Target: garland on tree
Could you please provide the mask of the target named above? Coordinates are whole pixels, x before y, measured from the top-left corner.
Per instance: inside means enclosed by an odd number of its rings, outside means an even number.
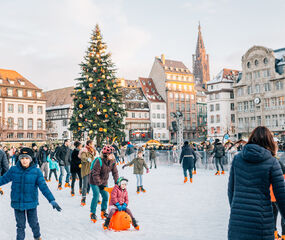
[[[124,128],[123,119],[125,115],[125,111],[123,107],[122,96],[115,74],[115,70],[114,65],[111,60],[111,54],[106,52],[107,45],[103,42],[100,30],[97,24],[92,34],[90,44],[83,61],[80,65],[82,70],[81,77],[76,79],[77,83],[73,93],[74,103],[73,114],[70,123],[70,129],[73,133],[74,138],[81,139],[83,138],[85,132],[87,132],[90,139],[96,138],[99,145],[108,138],[111,139],[117,137],[118,140],[122,139],[125,135],[123,130]]]

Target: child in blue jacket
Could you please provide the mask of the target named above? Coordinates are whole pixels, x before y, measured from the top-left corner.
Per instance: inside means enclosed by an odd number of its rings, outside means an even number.
[[[41,240],[40,229],[37,214],[37,206],[39,205],[38,198],[38,187],[42,193],[50,203],[57,211],[61,211],[60,206],[55,202],[55,198],[50,191],[46,183],[42,173],[40,169],[36,167],[32,160],[33,158],[33,153],[32,149],[28,148],[24,148],[20,150],[19,160],[16,165],[10,168],[0,179],[0,186],[12,182],[11,191],[11,205],[14,210],[16,220],[17,224],[17,240],[25,240],[26,217],[32,230],[33,234],[35,240]]]
[[[49,169],[50,169],[48,181],[50,182],[51,180],[52,173],[54,173],[56,180],[57,181],[58,181],[57,172],[58,170],[59,172],[59,167],[57,161],[54,159],[50,159],[52,158],[48,157],[47,160],[49,163]]]

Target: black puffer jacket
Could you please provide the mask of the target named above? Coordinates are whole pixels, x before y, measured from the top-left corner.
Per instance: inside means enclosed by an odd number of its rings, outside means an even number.
[[[221,144],[220,142],[216,144],[214,148],[213,153],[216,159],[217,158],[223,158],[221,157],[225,156],[225,148],[222,144],[222,142]]]
[[[0,176],[5,174],[8,170],[9,169],[9,165],[6,153],[1,149],[0,150]]]
[[[182,151],[180,157],[180,165],[183,160],[183,165],[182,165],[184,169],[187,169],[194,166],[194,160],[195,162],[197,158],[196,155],[195,151],[188,145],[184,146],[183,145]]]
[[[71,173],[76,173],[82,170],[80,168],[79,165],[81,164],[81,160],[78,156],[79,154],[79,150],[75,148],[72,153],[71,156],[71,164],[70,162],[71,169]]]
[[[252,144],[248,144],[243,148],[242,152],[235,156],[231,168],[228,187],[228,196],[231,209],[228,232],[228,240],[247,240],[251,239],[258,240],[274,240],[274,221],[271,203],[270,192],[270,184],[272,184],[274,193],[275,196],[282,215],[285,216],[285,187],[283,174],[280,165],[276,159],[272,157],[271,152],[258,145]]]

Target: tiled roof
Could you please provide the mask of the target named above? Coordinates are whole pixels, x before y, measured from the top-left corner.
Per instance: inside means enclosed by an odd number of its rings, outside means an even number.
[[[1,69],[0,70],[0,85],[10,86],[32,89],[41,90],[17,72],[13,70]]]
[[[241,71],[231,69],[227,69],[225,68],[223,69],[222,69],[216,77],[212,80],[207,83],[207,84],[211,84],[221,82],[234,82],[235,78],[237,78],[240,72]]]
[[[152,79],[153,78],[141,78],[140,76],[139,81],[140,81],[142,90],[147,99],[152,102],[165,102],[158,92],[154,83]]]
[[[73,102],[73,97],[70,95],[73,93],[74,89],[74,87],[66,87],[68,88],[64,88],[52,90],[45,92],[44,93],[46,100],[47,98],[47,102],[46,106],[47,108],[56,106],[67,105],[71,105]]]
[[[141,88],[122,88],[123,98],[126,101],[134,101],[143,102],[147,102],[146,98],[144,96]]]
[[[191,74],[190,70],[185,66],[183,62],[174,60],[165,59],[165,64],[163,64],[162,60],[159,58],[157,58],[160,63],[164,69],[165,72],[182,73],[187,74]]]

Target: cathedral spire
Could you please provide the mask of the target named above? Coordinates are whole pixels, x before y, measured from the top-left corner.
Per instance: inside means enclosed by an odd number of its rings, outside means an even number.
[[[198,36],[196,48],[196,54],[193,55],[193,71],[195,78],[196,82],[204,85],[210,80],[209,67],[209,57],[206,53],[205,47],[202,36],[201,29],[200,21],[199,20],[198,29]]]

